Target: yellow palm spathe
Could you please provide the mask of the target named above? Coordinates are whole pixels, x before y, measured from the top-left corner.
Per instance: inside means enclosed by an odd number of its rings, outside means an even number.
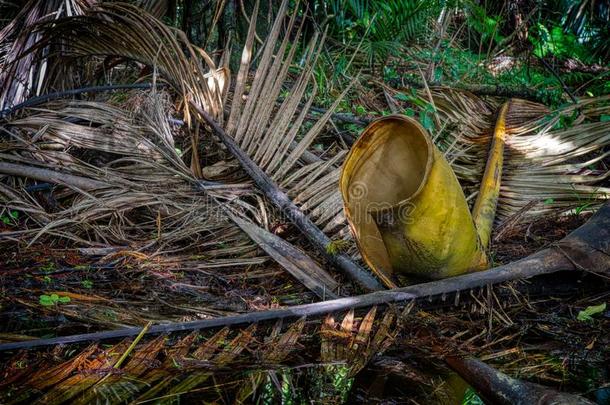
[[[367,127],[352,148],[344,164],[340,180],[340,186],[347,218],[364,259],[387,286],[395,287],[395,274],[402,273],[437,279],[483,269],[487,267],[488,262],[463,192],[451,167],[429,138],[425,130],[417,121],[405,116],[393,115],[376,120]]]

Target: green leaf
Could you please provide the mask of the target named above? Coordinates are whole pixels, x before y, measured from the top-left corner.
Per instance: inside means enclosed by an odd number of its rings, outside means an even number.
[[[404,101],[410,101],[411,99],[411,98],[403,93],[399,93],[394,96],[397,100]]]
[[[56,294],[51,294],[50,296],[48,295],[40,295],[39,298],[39,303],[44,306],[52,306],[59,303],[67,303],[71,301],[70,297],[66,296],[60,296]]]
[[[410,117],[414,117],[415,115],[415,111],[411,108],[406,108],[404,111],[405,115],[409,116]]]
[[[554,199],[552,198],[548,198],[543,201],[543,202],[545,205],[549,205],[554,203]]]
[[[593,320],[592,316],[603,312],[606,308],[606,303],[602,303],[602,304],[595,306],[589,306],[585,309],[579,312],[577,318],[580,321],[584,321],[588,322]]]
[[[425,129],[427,130],[431,130],[434,128],[434,124],[432,119],[429,114],[425,113],[421,115],[420,116],[420,122]]]
[[[363,106],[359,105],[357,105],[355,109],[356,113],[360,115],[362,115],[366,114],[367,111],[366,110]]]
[[[9,216],[10,214],[10,217],[16,220],[17,218],[18,220],[19,214],[17,211],[10,211]]]
[[[601,115],[600,118],[600,122],[610,122],[610,115]]]
[[[484,405],[484,403],[481,399],[471,387],[468,387],[464,394],[461,405]]]

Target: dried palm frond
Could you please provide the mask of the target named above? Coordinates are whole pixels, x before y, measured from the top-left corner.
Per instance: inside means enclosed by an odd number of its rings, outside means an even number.
[[[31,30],[34,25],[43,21],[55,20],[64,16],[70,16],[83,14],[85,10],[95,4],[97,0],[71,0],[67,1],[59,0],[28,0],[14,19],[0,31],[0,110],[10,107],[23,101],[27,98],[40,94],[45,89],[48,66],[54,62],[48,58],[51,48],[47,47],[39,48],[36,52],[24,53],[42,38],[41,34]]]
[[[190,43],[183,32],[169,27],[156,18],[133,5],[122,3],[107,3],[89,9],[85,15],[61,19],[51,24],[42,25],[39,29],[44,35],[37,46],[48,44],[62,44],[62,57],[75,57],[107,55],[118,56],[138,61],[152,67],[181,94],[185,121],[190,124],[189,101],[196,102],[222,123],[223,97],[228,88],[228,72],[223,68],[217,69],[210,57],[201,49]]]
[[[53,25],[42,26],[41,31],[47,34],[37,46],[60,43],[65,51],[61,55],[118,55],[150,64],[173,85],[182,97],[185,120],[190,123],[189,103],[202,108],[218,121],[222,121],[221,104],[225,87],[217,80],[220,76],[205,53],[188,44],[183,33],[172,31],[153,17],[131,6],[112,4],[94,8],[85,16],[59,20]],[[244,148],[259,164],[265,161],[267,165],[274,165],[267,174],[277,180],[287,176],[329,119],[332,111],[325,114],[303,138],[298,144],[293,141],[297,136],[307,111],[302,111],[293,126],[290,121],[308,87],[320,47],[316,35],[310,44],[302,74],[293,87],[292,93],[276,112],[275,103],[283,86],[298,47],[292,46],[285,56],[298,10],[297,6],[276,53],[277,41],[282,31],[282,22],[289,3],[284,1],[265,45],[249,95],[242,112],[238,107],[232,107],[229,121],[234,120],[238,126],[235,139],[241,139],[239,146]],[[199,168],[198,143],[198,126],[192,134],[192,154],[191,165],[196,176],[204,172]],[[322,177],[326,171],[319,169],[306,171],[309,178],[305,184],[310,184]],[[239,76],[244,79],[250,63],[244,63]],[[250,37],[255,33],[256,20],[253,18]],[[208,79],[204,76],[203,65],[209,67]],[[247,45],[243,53],[249,55],[253,52]],[[244,83],[242,79],[235,89],[243,89]],[[186,48],[187,57],[181,51],[180,46]],[[276,145],[283,136],[280,148]],[[241,100],[241,96],[234,96],[234,100]],[[324,243],[322,248],[324,254],[327,247]],[[295,35],[299,39],[300,27]],[[126,42],[122,38],[135,38]],[[163,46],[157,50],[158,42]],[[260,142],[263,136],[267,142]],[[307,107],[313,99],[313,93]]]
[[[196,182],[176,151],[172,134],[167,122],[163,103],[153,102],[142,110],[140,122],[130,117],[127,112],[103,103],[90,102],[72,103],[65,105],[50,105],[34,114],[9,122],[10,128],[34,135],[35,141],[21,147],[11,144],[10,150],[14,153],[2,155],[3,160],[21,161],[20,169],[12,174],[37,178],[35,171],[50,170],[32,168],[33,164],[54,167],[62,173],[60,181],[66,184],[70,175],[64,166],[69,161],[72,173],[79,173],[80,183],[70,182],[72,186],[84,187],[88,193],[75,199],[71,208],[54,213],[55,218],[39,224],[42,228],[31,226],[19,236],[46,234],[60,236],[57,231],[61,226],[61,234],[75,241],[90,243],[103,242],[117,245],[138,244],[163,251],[179,249],[184,250],[206,246],[209,250],[207,266],[212,268],[230,263],[236,266],[260,263],[262,258],[244,258],[253,250],[240,233],[231,228],[231,220],[293,275],[322,298],[333,298],[338,284],[309,257],[276,236],[247,221],[239,218],[219,202],[230,200],[239,209],[260,217],[258,210],[238,198],[251,192],[249,186],[241,184],[204,186],[207,195],[203,196],[191,186]],[[81,159],[97,152],[92,163],[101,165],[104,169],[96,171]],[[24,206],[7,201],[7,206],[24,210]],[[6,172],[7,163],[0,163],[0,170]],[[91,241],[91,230],[97,235]],[[244,256],[227,260],[237,254]],[[83,236],[89,230],[89,238]]]
[[[291,93],[279,108],[275,109],[275,103],[282,89],[297,49],[294,45],[288,51],[288,46],[291,42],[291,32],[296,20],[298,7],[296,7],[277,51],[278,41],[282,32],[282,22],[289,3],[285,1],[280,8],[277,18],[268,37],[246,102],[242,109],[240,105],[248,71],[256,20],[253,19],[237,83],[227,127],[229,134],[234,135],[240,146],[278,182],[284,179],[323,128],[331,114],[331,110],[319,120],[297,145],[294,141],[307,112],[306,108],[293,120],[295,114],[312,78],[313,65],[321,48],[316,35],[310,45],[304,68]],[[221,101],[223,87],[215,81],[218,75],[213,75],[212,87],[206,88],[206,80],[196,79],[204,74],[201,68],[192,72],[194,62],[187,60],[176,45],[185,35],[172,32],[160,22],[130,6],[122,5],[104,5],[93,10],[86,16],[62,20],[49,27],[46,42],[60,42],[71,49],[71,53],[77,55],[120,55],[158,67],[158,71],[173,84],[183,98],[185,117],[189,121],[188,102],[200,106],[217,120],[222,121],[221,107],[213,101]],[[214,73],[212,62],[202,51],[197,55],[189,44],[187,48],[190,58],[202,57],[210,70]],[[308,171],[309,183],[324,175],[324,170]],[[197,136],[193,134],[193,160],[198,164],[196,153]],[[126,44],[121,38],[138,38]],[[158,52],[155,44],[160,43],[164,45]],[[310,97],[307,108],[313,99],[314,93]],[[143,27],[146,33],[138,33]],[[296,34],[298,39],[300,31],[299,27]]]
[[[507,146],[510,150],[510,158],[502,185],[499,203],[501,208],[498,219],[506,219],[528,204],[532,201],[542,202],[527,212],[528,217],[538,216],[554,211],[564,212],[576,209],[580,212],[584,209],[595,209],[610,197],[610,188],[607,181],[610,177],[610,170],[602,161],[609,155],[610,137],[610,123],[600,121],[600,115],[610,113],[610,96],[582,100],[575,104],[565,107],[513,129],[514,136],[507,138]],[[562,127],[561,120],[573,116],[577,117],[574,122]]]
[[[87,292],[55,291],[62,296],[72,297],[72,305],[51,308],[55,313],[102,327],[118,327],[141,324],[147,321],[162,322],[171,319],[176,321],[204,316],[215,316],[248,309],[249,305],[234,305],[221,293],[214,293],[216,280],[227,283],[226,278],[241,280],[255,279],[261,271],[242,271],[269,261],[256,247],[257,243],[302,283],[324,299],[334,298],[338,284],[307,255],[252,222],[267,226],[269,214],[265,205],[248,184],[207,182],[202,187],[183,160],[180,151],[185,149],[184,140],[176,135],[168,120],[168,100],[154,91],[141,96],[136,111],[129,111],[101,102],[54,102],[28,111],[26,115],[8,121],[1,127],[8,139],[0,148],[0,172],[6,173],[6,165],[17,165],[21,169],[0,183],[0,202],[3,209],[27,214],[18,230],[5,230],[0,235],[2,245],[26,239],[31,244],[39,240],[60,248],[66,240],[77,246],[112,246],[117,252],[103,260],[110,263],[123,262],[123,257],[136,257],[135,268],[157,281],[154,297],[141,302],[135,291],[130,305],[93,297]],[[14,291],[22,306],[39,310],[38,295],[46,293],[44,288]],[[283,288],[286,294],[301,294],[298,285]],[[49,181],[60,186],[46,185],[52,194],[35,190]],[[204,273],[205,277],[180,276],[185,272],[191,274]],[[187,291],[188,295],[180,297],[179,291]],[[239,286],[233,286],[235,291],[244,290]],[[19,180],[26,175],[30,180]]]
[[[227,134],[233,137],[237,144],[305,213],[330,237],[347,235],[347,225],[342,215],[342,205],[337,185],[339,171],[338,166],[345,153],[340,153],[327,161],[319,160],[308,163],[304,156],[331,117],[332,113],[348,90],[348,86],[327,112],[320,117],[306,133],[301,133],[301,129],[315,96],[317,87],[313,84],[313,68],[317,61],[324,39],[315,34],[306,50],[301,72],[280,105],[276,106],[281,91],[285,83],[296,50],[294,46],[286,52],[298,7],[289,21],[283,40],[279,41],[281,18],[276,20],[267,39],[252,81],[247,81],[253,47],[256,22],[256,5],[237,77],[230,113],[226,127]],[[280,7],[279,15],[286,11],[287,5],[285,0]],[[242,101],[246,87],[250,88],[246,101]],[[298,26],[295,36],[299,37],[302,28]]]
[[[41,38],[35,47],[53,45],[61,50],[61,57],[68,60],[71,56],[79,60],[86,56],[97,56],[101,55],[125,58],[143,63],[151,67],[173,86],[182,98],[181,103],[185,122],[191,127],[190,101],[204,108],[220,123],[223,119],[223,101],[229,86],[229,71],[224,67],[217,69],[211,58],[201,49],[191,43],[183,32],[169,27],[159,20],[136,6],[124,3],[107,3],[89,9],[85,15],[62,19],[39,27]],[[201,170],[198,152],[198,129],[196,125],[191,133],[192,154],[193,158],[191,164],[195,175],[201,178]],[[63,66],[58,66],[55,75],[59,75]]]
[[[610,189],[603,182],[610,177],[610,170],[601,163],[608,154],[610,123],[600,121],[600,116],[610,111],[609,96],[581,100],[577,103],[552,111],[540,104],[522,100],[513,100],[507,116],[507,152],[498,205],[497,223],[507,219],[532,202],[538,204],[523,214],[523,219],[531,218],[555,211],[566,212],[580,207],[595,208],[610,197]],[[485,102],[470,93],[441,88],[433,90],[434,101],[442,121],[454,129],[435,141],[445,152],[463,186],[468,190],[477,189],[488,150],[488,139],[494,120],[492,111],[498,106]],[[483,114],[471,114],[478,110]]]
[[[38,45],[60,42],[69,45],[64,55],[84,55],[117,54],[150,64],[172,83],[182,97],[185,119],[189,121],[189,102],[202,107],[216,119],[222,121],[222,105],[224,82],[221,75],[215,71],[211,59],[201,50],[190,45],[182,33],[173,31],[148,14],[128,5],[112,5],[92,9],[86,16],[60,20],[54,25],[40,28],[48,34]],[[249,226],[242,221],[239,225],[274,257],[282,262],[306,285],[318,292],[320,296],[333,296],[332,290],[336,288],[336,283],[312,261],[296,251],[280,253],[276,250],[269,250],[273,244],[289,249],[289,246],[270,233]],[[104,141],[96,134],[79,133],[78,127],[62,124],[46,126],[44,130],[39,126],[49,118],[41,115],[38,119],[29,118],[24,121],[16,121],[12,125],[20,125],[27,129],[33,126],[61,137],[65,148],[67,142],[76,147],[87,147],[108,153],[123,153],[133,148],[128,139],[139,136],[137,127],[129,128],[130,133],[125,140],[127,146],[122,149],[120,144]],[[121,159],[109,166],[116,170],[121,166],[129,166],[129,180],[113,173],[104,173],[105,178],[110,174],[115,180],[122,181],[124,187],[139,188],[135,183],[145,181],[147,176],[153,175],[154,168],[140,172],[126,163],[135,161],[139,165],[154,165],[159,156],[150,155],[151,145],[141,142],[136,145],[143,153]],[[173,179],[154,179],[165,186],[181,180],[193,180],[180,159],[175,154],[171,145],[167,144],[163,158],[176,165]],[[199,130],[197,125],[192,133],[191,162],[192,172],[197,176],[202,172],[199,166],[198,145]],[[310,272],[322,278],[314,280],[289,262],[297,257],[301,266],[306,264]],[[218,222],[208,221],[209,215],[204,214],[199,217],[209,232],[218,227]],[[140,194],[135,202],[139,207],[157,205]],[[289,60],[284,66],[282,80],[275,85],[278,94],[290,64]],[[70,111],[64,111],[62,116],[76,115],[75,119],[87,120],[91,117],[81,116]],[[126,44],[121,38],[135,36],[139,40]],[[92,206],[83,206],[80,211],[96,212]],[[275,32],[279,36],[281,21],[278,17]],[[103,176],[89,169],[78,172]],[[47,154],[43,161],[50,159],[57,163],[57,156],[51,157]],[[111,117],[98,117],[99,122],[109,121]],[[288,35],[283,42],[283,50],[288,46]],[[123,207],[106,204],[114,211]],[[152,225],[158,224],[150,218],[145,223]],[[197,227],[181,226],[191,232]],[[179,242],[164,237],[168,244]],[[171,212],[162,212],[171,218],[176,219]],[[203,65],[209,68],[211,73],[204,73]],[[158,200],[164,193],[158,193],[153,197]],[[44,231],[48,233],[52,225],[46,225]],[[90,217],[80,219],[89,222],[94,219]],[[126,236],[123,241],[130,240],[134,235]],[[292,258],[284,261],[279,255]],[[61,147],[63,143],[58,140],[56,147]],[[151,184],[147,182],[146,187],[150,191]],[[63,155],[67,162],[73,160]],[[292,18],[292,25],[296,17],[296,12]],[[107,189],[114,185],[106,183]],[[117,228],[116,233],[125,231]],[[296,47],[290,52],[294,55]],[[72,216],[79,213],[69,212]],[[268,49],[273,49],[273,42]],[[65,225],[71,221],[66,219]],[[81,32],[78,27],[84,28]]]
[[[159,250],[174,249],[179,242],[185,250],[191,245],[207,245],[217,258],[223,257],[222,249],[211,248],[224,244],[230,247],[224,256],[229,257],[245,240],[211,198],[228,201],[250,192],[248,185],[236,184],[217,187],[206,195],[193,188],[194,178],[178,153],[165,110],[168,104],[153,93],[144,104],[140,113],[134,116],[121,109],[100,102],[59,102],[34,111],[30,115],[7,122],[4,129],[13,139],[0,151],[1,161],[80,176],[105,185],[86,192],[77,189],[63,192],[52,210],[44,210],[32,195],[22,189],[2,184],[3,200],[8,206],[37,214],[32,218],[38,223],[15,233],[13,237],[48,234],[92,245],[101,243],[122,246],[156,246]],[[234,206],[256,213],[258,208],[239,200]],[[218,233],[226,235],[226,241]]]
[[[40,403],[58,404],[67,401],[78,404],[97,402],[116,404],[131,401],[135,403],[152,400],[158,403],[172,403],[199,387],[211,387],[216,384],[214,378],[238,366],[245,376],[233,375],[232,378],[246,378],[247,383],[233,387],[236,400],[243,401],[255,394],[259,386],[267,380],[268,372],[263,368],[276,368],[292,362],[291,356],[302,347],[301,342],[308,341],[309,350],[301,355],[315,362],[336,365],[328,367],[327,372],[332,372],[338,363],[347,368],[350,378],[360,371],[372,356],[381,354],[390,347],[401,329],[398,319],[407,315],[408,311],[398,314],[390,309],[377,321],[377,308],[373,308],[361,317],[356,317],[353,311],[348,312],[339,326],[335,325],[334,318],[329,318],[320,326],[306,327],[305,317],[284,326],[279,322],[268,328],[253,324],[245,328],[224,328],[211,335],[195,333],[182,337],[161,336],[136,345],[124,364],[117,364],[130,345],[129,339],[106,348],[94,344],[77,353],[65,352],[38,362],[22,358],[7,361],[1,372],[12,377],[0,383],[0,401],[5,404],[36,400]],[[28,371],[28,377],[15,375],[11,369],[17,360]],[[319,350],[311,346],[311,336],[319,334]]]

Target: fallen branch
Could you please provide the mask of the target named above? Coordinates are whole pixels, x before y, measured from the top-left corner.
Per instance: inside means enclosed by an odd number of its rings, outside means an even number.
[[[589,271],[595,273],[608,274],[610,269],[610,203],[606,203],[588,222],[551,247],[515,262],[489,270],[422,284],[390,290],[379,291],[363,295],[291,307],[197,321],[152,326],[147,334],[156,334],[185,331],[202,330],[227,326],[248,324],[282,319],[319,316],[335,312],[396,303],[404,303],[433,296],[450,294],[513,280],[526,279],[541,275],[564,271]],[[30,341],[0,344],[0,351],[27,349],[36,347],[104,340],[136,336],[142,331],[139,326],[124,329]]]
[[[593,405],[594,403],[580,396],[560,392],[538,384],[518,380],[500,372],[492,367],[477,359],[463,359],[459,357],[449,356],[444,359],[448,365],[476,390],[477,394],[487,403],[502,405],[525,404],[561,404],[584,405]]]
[[[25,177],[49,183],[64,185],[74,187],[83,190],[89,190],[110,187],[107,183],[102,182],[83,177],[60,172],[53,170],[12,163],[0,162],[0,174]]]
[[[20,110],[38,105],[54,100],[85,93],[94,93],[117,90],[132,89],[147,89],[152,88],[153,84],[151,83],[141,83],[137,84],[121,84],[117,85],[95,86],[86,87],[51,93],[31,98],[21,103],[9,108],[0,111],[0,119]],[[157,84],[158,87],[163,86],[163,84]]]
[[[213,118],[198,105],[192,104],[193,107],[201,117],[212,129],[225,145],[230,152],[235,156],[248,174],[265,194],[309,240],[318,250],[324,256],[339,269],[363,288],[368,291],[382,290],[382,285],[366,270],[354,262],[351,258],[344,254],[329,254],[326,249],[332,242],[276,185],[238,146],[224,131]]]
[[[542,92],[526,87],[515,88],[514,86],[492,85],[483,84],[477,85],[455,82],[448,82],[444,83],[437,81],[427,83],[431,87],[447,87],[470,92],[477,95],[502,97],[509,98],[520,98],[543,103],[545,102],[545,96]],[[424,83],[418,80],[405,77],[390,80],[390,85],[394,87],[400,86],[405,87],[407,85],[418,88],[425,88]]]

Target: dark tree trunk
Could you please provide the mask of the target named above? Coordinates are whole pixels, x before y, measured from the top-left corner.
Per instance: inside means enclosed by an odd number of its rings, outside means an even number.
[[[176,15],[177,7],[176,0],[168,0],[168,3],[166,12],[166,16],[169,20],[171,23],[171,25],[176,25]]]
[[[234,36],[234,32],[236,27],[236,11],[237,7],[236,0],[228,0],[225,5],[224,9],[222,12],[218,25],[218,35],[217,50],[223,50],[228,45],[229,41]]]
[[[193,4],[192,0],[184,0],[183,4],[182,23],[182,29],[186,34],[189,41],[193,42],[192,34],[193,12]]]

